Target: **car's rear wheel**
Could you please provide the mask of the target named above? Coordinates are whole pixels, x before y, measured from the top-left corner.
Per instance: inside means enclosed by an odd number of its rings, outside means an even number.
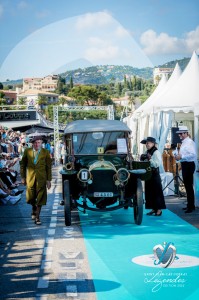
[[[69,182],[70,181],[66,180],[64,182],[64,208],[65,224],[66,226],[70,226],[71,224],[71,209],[70,192]]]
[[[134,220],[137,225],[141,225],[143,217],[143,192],[142,183],[140,179],[137,179],[137,189],[134,201]]]

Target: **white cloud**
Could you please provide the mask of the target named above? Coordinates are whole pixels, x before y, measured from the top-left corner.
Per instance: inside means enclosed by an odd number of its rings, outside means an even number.
[[[159,35],[154,31],[150,29],[145,32],[141,35],[140,41],[142,45],[144,48],[143,49],[146,54],[150,56],[150,55],[173,54],[177,54],[181,53],[185,54],[189,54],[194,51],[198,51],[199,49],[199,25],[196,29],[190,32],[186,33],[184,38],[171,37],[166,33],[160,33]]]
[[[91,61],[93,62],[101,60],[107,60],[115,58],[119,55],[119,48],[116,46],[109,46],[107,47],[100,47],[102,48],[94,47],[89,48],[85,51],[85,55],[84,55],[86,59]]]
[[[3,7],[4,6],[0,4],[0,18],[3,14],[3,10],[4,11]]]
[[[114,41],[106,39],[103,39],[99,37],[89,37],[88,40],[88,47],[85,51],[85,58],[88,60],[95,62],[102,60],[107,60],[114,59],[118,58],[119,59],[123,57],[125,59],[129,59],[132,57],[132,53],[130,53],[129,49],[115,45]]]
[[[199,51],[199,25],[196,29],[187,33],[185,39],[187,48],[191,51]]]
[[[119,47],[121,46],[114,45],[109,42],[103,41],[98,40],[96,44],[92,46],[87,48],[85,51],[84,58],[88,60],[98,64],[99,61],[105,61],[108,63],[113,60],[118,59],[118,61],[123,60],[125,61],[128,60],[130,61],[132,58],[132,52],[128,49],[124,47]]]
[[[144,52],[148,55],[164,54],[179,53],[180,48],[179,47],[179,43],[180,41],[175,37],[171,37],[166,33],[160,33],[158,36],[155,31],[151,30],[147,30],[147,31],[143,33],[140,39],[141,44],[144,46]]]
[[[76,24],[76,29],[80,30],[89,29],[93,29],[97,27],[103,27],[108,25],[112,23],[113,21],[111,15],[106,12],[99,12],[95,13],[88,13],[79,17],[78,18]]]
[[[103,60],[107,60],[118,57],[120,51],[118,46],[114,45],[113,41],[109,39],[109,40],[98,37],[89,37],[88,40],[88,46],[86,50],[85,51],[85,57],[87,60],[96,61]]]
[[[94,46],[103,47],[110,46],[111,42],[110,40],[108,41],[99,37],[89,37],[88,40],[88,44],[89,42],[90,46]]]
[[[120,26],[119,25],[116,29],[115,33],[116,37],[121,38],[126,37],[130,34],[129,33],[127,30]]]

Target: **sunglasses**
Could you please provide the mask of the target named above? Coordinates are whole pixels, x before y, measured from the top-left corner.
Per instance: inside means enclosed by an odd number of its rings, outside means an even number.
[[[184,131],[183,133],[179,133],[178,135],[182,135],[186,133]]]

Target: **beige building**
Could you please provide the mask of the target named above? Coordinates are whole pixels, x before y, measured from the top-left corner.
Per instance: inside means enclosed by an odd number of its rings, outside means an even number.
[[[58,99],[59,95],[52,92],[40,91],[36,89],[32,90],[28,90],[24,92],[21,92],[17,94],[17,101],[18,103],[19,99],[24,99],[27,105],[32,107],[33,105],[35,108],[39,108],[38,103],[39,98],[44,96],[46,99],[48,104],[54,104],[58,102]]]
[[[56,75],[48,75],[48,76],[41,78],[24,78],[23,81],[23,90],[24,92],[28,90],[37,90],[50,91],[54,91],[57,87],[58,80],[58,76]]]
[[[175,68],[154,68],[153,73],[153,81],[155,85],[156,83],[156,86],[159,82],[163,74],[165,74],[167,78],[171,75],[174,69]]]

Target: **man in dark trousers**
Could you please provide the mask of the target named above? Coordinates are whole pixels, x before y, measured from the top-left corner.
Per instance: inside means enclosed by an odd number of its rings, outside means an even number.
[[[194,173],[196,166],[197,158],[195,142],[189,137],[189,131],[187,127],[188,126],[179,126],[179,130],[175,132],[179,135],[179,136],[182,142],[181,146],[179,150],[179,153],[174,153],[175,157],[176,160],[181,163],[182,172],[182,176],[184,183],[187,195],[187,206],[185,209],[184,207],[185,213],[191,213],[194,209],[195,211],[195,198],[193,184],[193,179]]]
[[[36,226],[41,224],[40,217],[41,206],[46,205],[47,199],[47,189],[50,189],[51,185],[52,174],[51,159],[49,151],[43,148],[42,147],[42,137],[38,136],[32,139],[33,148],[26,148],[23,155],[20,165],[21,169],[21,173],[22,183],[27,186],[26,195],[26,200],[28,204],[32,205],[32,218],[35,222]]]

